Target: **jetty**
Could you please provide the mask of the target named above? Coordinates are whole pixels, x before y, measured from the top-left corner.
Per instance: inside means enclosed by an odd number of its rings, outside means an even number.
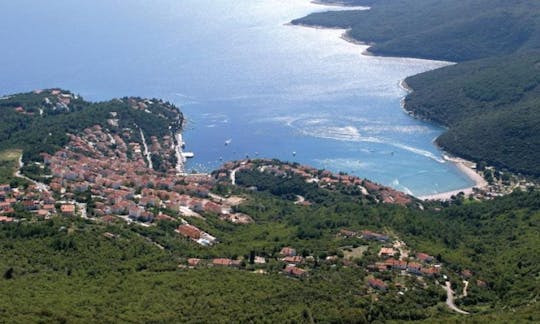
[[[185,172],[185,168],[186,156],[184,156],[183,148],[185,147],[185,143],[183,139],[182,133],[179,132],[175,134],[176,144],[175,151],[177,160],[176,169],[177,173],[180,174],[184,174]]]

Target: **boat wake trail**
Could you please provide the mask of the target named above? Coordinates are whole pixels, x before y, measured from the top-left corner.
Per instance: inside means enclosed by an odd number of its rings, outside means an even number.
[[[350,124],[349,120],[337,120],[326,117],[307,117],[303,116],[295,117],[290,116],[286,117],[275,118],[274,121],[282,122],[287,126],[293,128],[301,135],[340,141],[359,142],[375,143],[394,147],[398,149],[422,156],[442,164],[446,163],[443,158],[430,151],[405,144],[397,142],[393,139],[375,136],[390,130],[394,131],[399,130],[401,132],[409,134],[417,132],[426,132],[425,127],[408,127],[376,125],[368,126],[360,126],[360,128]],[[361,132],[367,130],[366,134]],[[337,121],[338,125],[334,125]]]

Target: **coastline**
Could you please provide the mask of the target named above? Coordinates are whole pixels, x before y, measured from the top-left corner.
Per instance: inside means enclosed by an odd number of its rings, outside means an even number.
[[[400,105],[404,112],[410,116],[417,119],[420,119],[413,115],[413,113],[408,111],[406,108],[406,100],[407,96],[413,92],[414,90],[406,83],[405,79],[404,79],[399,82],[399,87],[406,92],[406,95],[402,97],[400,101]]]
[[[368,10],[372,8],[368,6],[366,6],[349,4],[340,1],[332,2],[328,2],[321,0],[312,0],[311,3],[317,5],[332,7],[341,7],[345,9],[346,10]]]
[[[453,163],[458,169],[462,173],[474,182],[473,186],[463,188],[434,194],[418,196],[417,198],[424,200],[435,200],[446,201],[450,200],[452,196],[458,195],[460,193],[464,193],[466,196],[474,193],[475,189],[484,189],[489,185],[482,176],[476,172],[474,168],[475,164],[474,162],[457,157],[452,157],[447,153],[443,153],[443,159],[448,162]],[[407,96],[415,90],[407,84],[406,79],[404,79],[399,82],[399,87],[407,93],[400,101],[401,106],[405,113],[416,119],[428,121],[417,116],[412,112],[407,110],[405,106],[405,101]]]
[[[443,159],[448,162],[453,163],[458,169],[462,173],[474,182],[473,186],[466,187],[459,189],[433,194],[417,196],[417,198],[425,201],[430,200],[446,201],[451,200],[451,197],[462,193],[466,195],[466,196],[474,193],[476,189],[485,189],[488,185],[487,181],[479,174],[475,170],[475,163],[471,161],[462,158],[450,156],[448,153],[443,153]],[[431,121],[415,115],[412,111],[407,110],[405,103],[406,97],[414,91],[407,83],[405,78],[399,82],[399,87],[406,92],[406,95],[401,99],[400,104],[405,113],[413,118],[429,122]]]
[[[286,22],[288,23],[284,23],[283,26],[297,27],[308,28],[324,30],[341,30],[345,31],[348,30],[340,27],[329,27],[318,25],[310,25],[308,24],[298,23]]]
[[[365,46],[370,46],[368,43],[357,40],[351,37],[348,33],[350,29],[346,29],[344,33],[340,36],[340,38],[348,42],[356,45]],[[362,53],[364,55],[368,55],[363,53]],[[367,50],[368,49],[364,50],[367,51]]]
[[[400,89],[401,88],[409,94],[413,92],[414,90],[407,84],[406,79],[404,79],[399,82]]]
[[[483,189],[488,185],[484,178],[475,171],[473,167],[476,163],[457,157],[451,157],[444,152],[443,157],[445,161],[453,163],[458,169],[462,173],[475,183],[474,185],[467,187],[439,193],[427,195],[417,196],[418,199],[425,200],[437,200],[446,201],[451,199],[451,197],[461,193],[468,195],[472,194],[477,189]],[[356,39],[348,35],[348,29],[344,29],[344,31],[340,38],[355,45],[366,46],[361,55],[370,56],[390,57],[391,56],[377,55],[369,51],[370,47],[373,45]],[[400,104],[401,108],[410,116],[415,119],[424,120],[424,119],[417,116],[412,111],[408,111],[405,107],[405,101],[407,96],[414,91],[407,83],[405,79],[399,81],[398,86],[406,92],[406,95],[401,99]],[[339,29],[343,30],[342,28],[336,28],[314,25],[287,23],[290,25],[320,29]],[[347,6],[336,3],[329,4],[322,1],[313,0],[312,3],[323,5],[340,6],[347,8]],[[429,122],[429,120],[424,121]]]
[[[178,175],[185,175],[185,168],[186,158],[183,153],[183,149],[185,146],[185,142],[183,138],[183,131],[185,128],[186,123],[186,119],[183,118],[180,129],[177,129],[173,136],[176,143],[173,144],[175,153],[177,159],[177,163],[175,168]]]
[[[443,159],[454,164],[457,168],[474,182],[474,185],[467,187],[450,191],[427,195],[419,196],[417,198],[425,201],[432,200],[446,201],[451,200],[451,197],[460,194],[458,193],[463,193],[467,196],[475,192],[475,189],[482,189],[487,187],[488,185],[487,181],[480,175],[477,173],[473,167],[475,163],[461,158],[455,157],[451,157],[446,154],[443,154]]]
[[[346,3],[338,1],[336,2],[328,2],[321,0],[313,0],[310,2],[317,5],[330,6],[344,7],[348,7],[351,6],[346,4]]]

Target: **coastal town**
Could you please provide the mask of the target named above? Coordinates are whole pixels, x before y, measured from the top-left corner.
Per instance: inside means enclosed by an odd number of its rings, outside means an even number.
[[[236,175],[244,171],[256,171],[283,178],[294,176],[325,189],[353,188],[363,196],[370,197],[376,202],[406,206],[414,202],[414,198],[396,190],[347,174],[338,174],[304,165],[284,163],[274,160],[264,159],[227,162],[219,169],[210,174],[185,174],[185,160],[193,153],[183,152],[184,143],[180,129],[160,137],[152,136],[146,137],[142,129],[135,124],[130,128],[121,128],[118,112],[110,111],[105,126],[95,125],[76,135],[68,134],[70,143],[53,155],[42,153],[43,162],[33,162],[41,170],[46,183],[27,178],[32,184],[26,188],[11,188],[5,184],[0,192],[0,211],[4,222],[15,221],[11,216],[19,207],[42,218],[47,218],[58,213],[65,216],[78,216],[106,221],[117,219],[148,226],[160,220],[179,220],[183,225],[177,229],[177,233],[201,245],[212,245],[220,240],[188,223],[189,218],[203,219],[206,213],[218,215],[221,220],[237,224],[249,224],[254,221],[249,215],[234,212],[235,207],[244,200],[240,197],[224,197],[211,192],[216,185],[222,183],[236,185]],[[477,166],[466,161],[445,156],[446,160],[460,165],[478,185],[465,192],[459,191],[420,198],[444,200],[467,195],[475,199],[490,199],[517,188],[524,189],[534,184],[523,179],[507,176],[488,167],[477,170]],[[58,90],[38,91],[33,94],[43,96],[44,106],[51,110],[71,110],[78,99],[76,95]],[[133,109],[151,113],[149,107],[155,103],[147,99],[125,98],[125,102]],[[35,114],[35,109],[18,106],[15,111],[22,114]],[[298,195],[295,204],[310,206],[312,202]],[[487,181],[483,179],[487,174],[496,174]]]
[[[285,180],[298,179],[319,189],[364,198],[369,202],[424,209],[422,201],[389,187],[342,173],[338,174],[295,163],[287,163],[269,159],[250,159],[228,162],[211,174],[185,173],[185,162],[193,153],[185,152],[181,129],[171,127],[161,136],[146,134],[142,127],[134,123],[127,128],[118,111],[110,110],[104,123],[96,124],[77,133],[67,133],[68,143],[53,154],[42,153],[40,162],[28,162],[35,171],[32,178],[20,172],[25,166],[21,155],[15,177],[27,182],[25,186],[6,184],[0,185],[0,223],[11,223],[44,220],[59,216],[69,219],[80,218],[93,222],[106,224],[122,222],[141,228],[157,227],[160,222],[171,222],[176,227],[171,231],[177,239],[202,249],[209,249],[222,243],[219,235],[200,225],[211,219],[237,226],[248,226],[257,222],[255,218],[238,208],[249,197],[241,192],[259,191],[257,185],[246,185],[241,176],[251,172]],[[340,249],[318,253],[288,245],[273,253],[252,251],[249,255],[233,257],[229,254],[211,257],[194,255],[179,258],[179,269],[188,271],[213,267],[224,267],[261,274],[281,273],[285,277],[297,280],[307,280],[322,267],[328,268],[343,267],[356,270],[370,293],[375,295],[392,293],[407,294],[410,290],[437,287],[447,291],[447,306],[458,313],[466,313],[454,304],[454,299],[468,295],[468,286],[489,290],[489,285],[481,276],[468,269],[457,269],[445,265],[440,257],[412,250],[394,234],[375,232],[371,229],[342,229],[334,235]],[[484,178],[491,171],[494,177],[486,182],[476,173],[478,188],[466,193],[455,193],[451,196],[469,194],[476,199],[492,199],[512,184],[516,188],[526,188],[531,183],[509,178],[489,167],[483,167],[481,171]],[[70,93],[53,90],[35,93],[43,96],[46,109],[38,110],[38,115],[60,110],[70,111],[76,109],[77,97]],[[120,101],[135,110],[150,114],[156,113],[151,107],[157,102],[138,98],[125,98]],[[308,197],[296,195],[293,204],[299,208],[309,208],[317,203]],[[36,116],[36,110],[21,105],[14,108],[17,113],[32,117]],[[236,194],[218,194],[217,188],[239,189]],[[467,161],[446,157],[447,161],[465,165]],[[113,241],[118,235],[107,231],[103,236]],[[167,248],[147,236],[146,239],[161,249]],[[479,169],[476,165],[467,164],[467,170]]]
[[[253,222],[250,216],[232,211],[244,199],[237,197],[222,197],[210,192],[217,181],[208,174],[185,174],[184,163],[191,153],[183,151],[184,144],[178,122],[178,109],[162,101],[134,98],[120,99],[132,109],[150,114],[157,113],[161,116],[172,120],[169,133],[161,137],[151,135],[146,137],[143,130],[136,123],[129,127],[120,127],[123,123],[119,112],[109,110],[105,125],[97,124],[77,134],[67,134],[69,142],[54,154],[41,153],[42,162],[30,162],[32,168],[38,170],[33,179],[24,175],[18,169],[15,176],[30,184],[23,187],[13,187],[6,183],[0,192],[0,213],[2,222],[18,221],[13,215],[25,211],[29,215],[44,219],[57,215],[69,217],[77,216],[101,222],[121,220],[143,226],[149,226],[161,220],[177,220],[183,225],[177,229],[178,235],[191,239],[202,245],[212,245],[218,241],[209,234],[186,235],[182,226],[190,226],[186,220],[190,218],[204,219],[204,214],[218,215],[223,221],[239,224],[247,224]],[[33,91],[41,113],[55,113],[61,109],[66,113],[77,109],[77,95],[53,89]],[[21,105],[13,108],[15,112],[33,117],[38,108],[30,104],[25,107]],[[19,156],[19,169],[26,167]]]
[[[98,125],[84,130],[83,138],[70,134],[70,144],[66,152],[53,155],[43,154],[44,164],[38,166],[51,171],[48,176],[52,179],[50,186],[53,191],[67,190],[67,198],[73,198],[71,193],[85,191],[89,188],[94,190],[93,196],[110,199],[107,194],[99,191],[111,185],[108,181],[114,181],[115,190],[135,179],[135,189],[149,188],[159,182],[158,187],[170,190],[179,183],[182,176],[186,181],[187,190],[176,188],[178,192],[198,195],[204,198],[215,180],[206,174],[187,175],[185,164],[188,158],[193,157],[193,153],[184,151],[185,143],[181,132],[183,120],[176,116],[176,121],[169,126],[170,133],[159,138],[155,136],[145,136],[144,131],[136,124],[122,130],[119,113],[110,110],[105,125]],[[393,204],[406,205],[413,201],[412,197],[391,188],[377,184],[367,180],[341,173],[337,174],[303,165],[274,163],[270,159],[227,162],[213,174],[218,181],[229,180],[235,185],[235,173],[256,167],[261,171],[280,176],[291,174],[302,177],[308,182],[316,183],[322,188],[334,189],[338,186],[353,187],[361,191],[366,196],[376,192],[376,201]],[[539,186],[529,178],[482,164],[479,164],[444,154],[443,157],[446,162],[454,164],[475,183],[471,187],[417,197],[422,200],[450,201],[461,197],[479,200],[491,199],[508,194],[515,190],[525,191]],[[18,113],[32,117],[77,110],[83,102],[79,96],[67,91],[56,89],[34,91],[32,104],[18,105],[12,109]],[[158,107],[173,115],[165,116],[163,112],[157,113],[164,118],[170,118],[179,112],[176,107],[157,99],[123,98],[117,100],[133,109],[150,114]],[[135,204],[129,204],[125,206],[108,206],[117,212],[122,210],[141,219],[151,220],[150,214],[135,210]],[[100,168],[104,168],[103,158],[113,158],[113,167],[103,175],[99,175]],[[112,210],[99,203],[94,210],[98,216],[108,215]],[[198,201],[179,208],[184,214],[195,215],[193,209],[197,203],[202,203]],[[166,174],[166,178],[154,173],[153,179],[142,177],[146,168]],[[67,165],[69,159],[87,159],[72,166]],[[100,167],[92,172],[93,176],[89,176],[88,169],[95,164]],[[69,152],[82,151],[82,155],[66,157]],[[144,203],[149,190],[139,193]],[[94,153],[93,159],[88,160],[92,155],[86,156],[85,150]],[[202,194],[193,189],[200,183]],[[244,222],[248,219],[244,217],[237,217],[237,221]],[[302,196],[298,203],[309,204]],[[224,201],[222,196],[209,202]],[[172,205],[178,202],[178,197],[173,197]],[[127,161],[130,165],[128,169],[122,169]],[[234,221],[234,216],[225,216]],[[94,186],[89,180],[98,182]],[[202,201],[205,206],[209,201]],[[214,206],[214,212],[219,209]],[[69,183],[70,187],[64,188]]]
[[[177,172],[178,167],[165,159],[161,160],[159,167],[169,169],[167,173],[156,171],[149,167],[150,162],[145,157],[144,150],[133,138],[133,133],[126,130],[121,134],[112,134],[98,126],[86,130],[82,136],[71,136],[70,144],[53,156],[44,155],[44,164],[52,173],[50,185],[51,191],[64,199],[73,200],[77,195],[86,194],[91,195],[92,207],[87,211],[92,217],[105,218],[115,215],[127,220],[147,224],[163,219],[171,219],[179,217],[190,218],[203,218],[202,214],[209,213],[219,215],[221,219],[235,223],[248,223],[252,221],[248,215],[234,213],[231,208],[242,200],[221,197],[210,192],[216,182],[209,174],[185,174]],[[168,135],[161,139],[151,137],[148,149],[154,161],[159,161],[157,157],[164,157],[174,155],[175,146]],[[186,235],[205,245],[210,245],[216,240],[206,233],[205,239],[199,240],[201,235]],[[186,234],[180,227],[178,233]],[[188,223],[182,218],[182,223]]]
[[[57,214],[73,216],[108,222],[118,219],[148,227],[161,220],[177,220],[182,224],[177,230],[178,234],[201,245],[214,245],[220,240],[188,223],[189,218],[204,219],[205,214],[217,215],[221,220],[235,224],[249,224],[254,222],[251,216],[233,211],[243,201],[242,197],[222,197],[211,191],[219,183],[235,184],[235,174],[257,166],[259,170],[279,176],[291,173],[304,178],[307,183],[316,183],[322,188],[335,189],[338,184],[358,188],[364,195],[375,194],[379,202],[405,205],[411,203],[413,198],[394,190],[359,178],[317,169],[307,166],[273,165],[270,160],[242,161],[226,163],[222,169],[211,174],[189,174],[185,172],[185,162],[193,153],[183,151],[184,145],[177,109],[162,101],[137,98],[122,98],[117,103],[127,105],[130,109],[171,119],[175,128],[169,127],[170,131],[161,137],[146,134],[140,126],[134,123],[127,128],[121,117],[121,113],[113,110],[108,111],[105,122],[90,127],[77,134],[67,134],[69,143],[53,154],[41,153],[42,162],[29,162],[38,174],[31,179],[17,171],[18,176],[31,184],[24,188],[5,188],[0,213],[6,217],[3,221],[16,221],[10,217],[20,206],[32,215],[45,219]],[[84,103],[78,96],[66,91],[51,89],[33,91],[30,102],[13,107],[15,112],[33,117],[45,114],[68,113],[75,111]],[[311,205],[302,196],[296,204]],[[20,156],[19,169],[25,167]]]
[[[2,54],[0,81],[0,291],[0,323],[540,323],[540,0],[430,0],[80,1],[33,1],[0,1]]]
[[[255,160],[248,160],[228,162],[224,164],[221,168],[213,172],[218,181],[225,181],[236,185],[236,174],[243,171],[255,171],[271,175],[280,178],[285,178],[293,176],[298,177],[307,183],[314,183],[320,188],[331,190],[336,190],[340,187],[351,188],[355,188],[361,195],[373,197],[376,202],[401,205],[405,206],[414,202],[412,197],[389,187],[380,185],[365,179],[345,174],[337,174],[327,170],[321,170],[310,166],[286,163],[268,159],[259,159]],[[303,197],[299,197],[299,204],[309,205],[311,203],[303,199]]]
[[[30,179],[33,183],[25,188],[13,188],[8,184],[0,186],[0,222],[18,222],[19,218],[13,216],[21,208],[28,214],[44,219],[57,215],[64,217],[81,217],[101,222],[121,220],[142,226],[151,226],[160,221],[176,221],[180,223],[176,230],[177,235],[204,247],[219,244],[219,238],[189,223],[189,218],[204,219],[207,214],[216,215],[223,221],[239,225],[253,223],[253,218],[246,214],[234,212],[234,207],[243,202],[243,197],[224,197],[211,192],[217,184],[224,182],[235,186],[237,174],[247,170],[254,170],[277,177],[297,176],[307,183],[313,183],[322,189],[335,190],[341,187],[355,187],[363,195],[372,195],[377,202],[407,206],[414,201],[411,197],[392,189],[359,178],[317,169],[307,166],[278,163],[272,160],[249,160],[227,163],[213,174],[186,174],[179,171],[178,161],[162,158],[169,156],[178,156],[180,143],[176,143],[173,136],[166,135],[161,138],[151,136],[146,140],[140,129],[116,129],[119,123],[115,120],[116,114],[112,111],[107,122],[111,129],[96,125],[77,135],[70,134],[68,144],[53,155],[42,153],[43,163],[35,163],[44,173],[47,184]],[[189,258],[179,267],[194,268],[212,266],[234,267],[264,273],[271,271],[269,265],[282,264],[280,272],[294,278],[302,278],[309,275],[319,264],[338,265],[363,269],[366,274],[366,285],[372,290],[384,293],[392,287],[403,294],[408,287],[395,278],[402,276],[412,276],[421,280],[432,279],[438,281],[443,275],[443,265],[433,257],[421,252],[411,254],[405,243],[398,240],[392,241],[389,235],[364,230],[359,232],[343,229],[335,235],[337,239],[359,239],[367,245],[344,247],[338,253],[322,257],[299,252],[293,247],[283,247],[276,256],[253,255],[248,259],[215,258],[211,259]],[[301,197],[295,204],[309,206],[313,203]],[[114,234],[106,233],[108,238],[115,238]],[[372,258],[363,256],[372,253]]]

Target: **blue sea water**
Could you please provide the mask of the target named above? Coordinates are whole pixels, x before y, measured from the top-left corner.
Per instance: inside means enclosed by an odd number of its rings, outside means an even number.
[[[185,137],[187,148],[197,156],[189,162],[188,169],[209,171],[227,160],[249,157],[269,157],[298,162],[365,177],[416,195],[436,193],[470,186],[473,182],[451,165],[443,161],[441,152],[431,142],[443,131],[440,127],[411,118],[400,108],[400,101],[405,94],[398,83],[407,76],[446,65],[445,62],[398,58],[384,58],[361,55],[366,47],[352,44],[339,38],[343,31],[289,26],[286,22],[315,11],[339,9],[312,4],[307,0],[130,0],[51,0],[1,1],[0,40],[0,94],[6,94],[41,88],[60,87],[70,89],[91,100],[102,100],[129,95],[163,98],[180,105],[188,121]]]

